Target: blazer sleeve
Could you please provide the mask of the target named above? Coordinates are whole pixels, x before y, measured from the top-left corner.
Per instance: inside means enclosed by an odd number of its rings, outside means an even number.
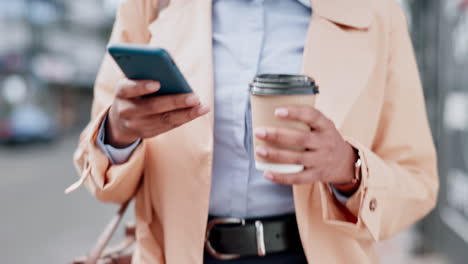
[[[100,201],[115,203],[123,203],[133,196],[143,173],[145,158],[145,144],[144,139],[126,163],[113,165],[97,145],[96,141],[101,123],[106,116],[114,98],[116,83],[125,77],[108,53],[106,53],[95,83],[91,120],[80,136],[79,145],[74,155],[74,162],[81,179],[65,191],[70,192],[85,184],[92,194]],[[149,24],[157,18],[159,7],[159,0],[123,0],[119,5],[113,29],[109,43],[128,43],[147,44],[152,36],[148,29]]]
[[[439,185],[437,171],[437,162],[436,153],[427,119],[423,93],[413,49],[407,28],[406,19],[400,7],[395,2],[392,14],[392,30],[390,40],[390,54],[384,103],[376,138],[372,147],[368,148],[349,138],[349,142],[357,149],[363,162],[361,187],[347,202],[345,209],[352,214],[354,220],[350,221],[338,216],[343,215],[342,210],[328,190],[323,185],[321,189],[322,205],[322,214],[326,223],[344,231],[357,239],[365,239],[378,240],[385,239],[403,230],[422,218],[432,210],[436,203]]]

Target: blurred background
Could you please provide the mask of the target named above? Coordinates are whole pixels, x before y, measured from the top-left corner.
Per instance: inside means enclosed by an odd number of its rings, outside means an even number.
[[[74,257],[87,252],[117,207],[96,203],[84,189],[66,197],[62,191],[77,178],[71,159],[80,132],[89,120],[93,82],[103,55],[119,0],[85,0],[77,1],[55,0],[0,0],[0,174],[2,182],[0,188],[0,257],[3,263],[21,264],[38,263],[66,263]],[[388,241],[381,242],[378,247],[383,263],[431,263],[436,264],[467,263],[468,255],[468,0],[399,0],[406,11],[424,85],[429,116],[439,154],[441,186],[438,208],[416,226]],[[129,213],[126,220],[133,218]]]

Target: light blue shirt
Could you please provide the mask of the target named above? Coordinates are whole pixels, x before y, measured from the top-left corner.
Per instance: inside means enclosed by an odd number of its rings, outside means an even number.
[[[262,172],[255,169],[248,85],[257,74],[268,73],[299,74],[302,67],[302,60],[307,32],[312,13],[309,0],[213,0],[213,45],[215,88],[215,98],[214,113],[215,117],[213,173],[209,213],[216,216],[247,217],[276,215],[295,212],[292,187],[277,184],[265,179]],[[103,143],[104,131],[102,128],[97,143],[113,163],[125,162],[139,142],[126,149],[117,149]]]
[[[311,19],[311,8],[296,0],[213,0],[213,40],[215,88],[215,110],[213,174],[209,214],[220,216],[245,217],[275,215],[294,212],[294,201],[291,187],[277,184],[265,179],[262,172],[255,169],[248,85],[258,73],[272,73],[299,74],[301,70],[304,46],[309,23]]]

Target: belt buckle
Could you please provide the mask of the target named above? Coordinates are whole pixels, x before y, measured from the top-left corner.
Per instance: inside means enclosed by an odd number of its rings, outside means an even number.
[[[228,260],[237,259],[241,257],[241,255],[237,254],[224,254],[216,251],[211,244],[209,239],[211,230],[216,226],[221,224],[240,225],[245,225],[245,219],[235,218],[217,218],[208,222],[205,241],[205,248],[208,253],[213,257],[217,259],[224,260]]]
[[[205,248],[209,254],[216,259],[225,260],[239,259],[242,256],[238,254],[224,254],[216,251],[211,244],[209,239],[211,230],[217,225],[222,224],[242,225],[243,227],[245,224],[245,219],[235,218],[217,218],[212,220],[208,222],[205,241]],[[263,224],[260,220],[255,221],[256,235],[258,255],[262,257],[266,255],[266,252],[264,238]]]

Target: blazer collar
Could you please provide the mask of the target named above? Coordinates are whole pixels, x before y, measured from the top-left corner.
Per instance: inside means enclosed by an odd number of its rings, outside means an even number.
[[[372,21],[371,3],[370,0],[310,0],[311,4],[314,14],[322,17],[334,23],[351,27],[359,29],[367,29],[370,25]]]
[[[305,46],[302,73],[314,78],[320,86],[320,93],[316,102],[316,107],[330,118],[338,128],[342,125],[357,99],[366,86],[375,62],[374,48],[366,29],[370,26],[372,16],[370,0],[311,0],[313,12]],[[164,17],[162,15],[158,21],[150,25],[150,31],[156,37],[152,38],[151,45],[162,47],[169,51],[184,75],[200,97],[202,101],[214,106],[214,97],[212,45],[212,23],[211,18],[212,0],[180,0],[185,4],[173,9],[168,8]],[[205,118],[204,126],[212,131],[214,119],[212,111]],[[211,138],[200,132],[201,147],[211,144]],[[341,27],[337,27],[336,24],[363,30],[347,30]],[[176,24],[179,30],[173,30]]]

